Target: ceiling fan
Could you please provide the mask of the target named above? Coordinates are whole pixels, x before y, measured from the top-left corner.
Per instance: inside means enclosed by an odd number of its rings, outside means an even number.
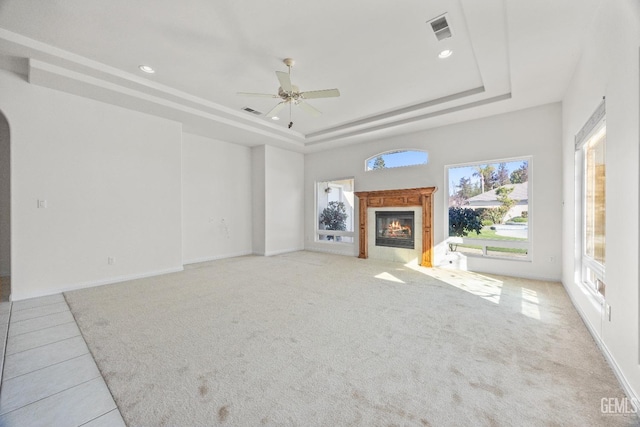
[[[287,58],[282,61],[288,68],[288,72],[275,71],[280,84],[277,94],[252,93],[238,92],[238,95],[258,97],[279,98],[282,100],[265,115],[268,117],[274,118],[288,103],[290,108],[289,115],[290,119],[289,128],[293,126],[291,119],[291,106],[296,105],[313,116],[318,116],[322,114],[319,110],[304,101],[311,99],[337,97],[341,95],[338,89],[327,89],[301,92],[297,86],[291,83],[291,69],[295,62],[292,58]]]

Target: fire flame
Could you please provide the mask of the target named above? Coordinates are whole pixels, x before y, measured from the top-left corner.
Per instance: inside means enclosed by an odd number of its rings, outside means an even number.
[[[389,223],[387,227],[387,234],[391,237],[400,237],[411,236],[411,227],[405,225],[401,225],[399,220],[396,220]]]

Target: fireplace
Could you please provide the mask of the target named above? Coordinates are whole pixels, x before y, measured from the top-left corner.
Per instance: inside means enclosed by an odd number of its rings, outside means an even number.
[[[414,211],[376,211],[375,216],[376,228],[375,232],[376,240],[376,246],[382,246],[402,248],[414,249],[414,215]]]
[[[401,208],[420,207],[418,211],[414,210],[418,219],[417,229],[412,229],[412,234],[417,234],[420,238],[416,239],[421,249],[420,265],[427,267],[433,267],[433,206],[432,202],[433,194],[437,189],[436,187],[415,188],[394,190],[362,191],[353,193],[358,197],[359,203],[358,239],[359,251],[358,258],[368,259],[369,243],[374,249],[375,228],[373,224],[375,220],[374,209],[381,208]],[[371,219],[367,218],[371,210]],[[369,238],[369,229],[372,233]]]

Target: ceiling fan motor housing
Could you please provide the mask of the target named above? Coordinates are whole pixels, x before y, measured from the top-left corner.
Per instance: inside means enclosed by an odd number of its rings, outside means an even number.
[[[278,96],[282,98],[283,100],[288,101],[292,101],[290,100],[297,101],[300,96],[299,87],[295,85],[292,85],[292,92],[287,92],[281,87],[279,87],[278,92]]]

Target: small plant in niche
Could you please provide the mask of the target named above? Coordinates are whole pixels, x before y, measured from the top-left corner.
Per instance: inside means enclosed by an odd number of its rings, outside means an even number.
[[[325,230],[346,231],[347,220],[348,216],[344,202],[333,201],[328,203],[327,207],[323,209],[319,219],[320,224],[325,226]],[[333,240],[333,236],[327,236],[327,240]],[[340,238],[335,240],[341,240]]]

